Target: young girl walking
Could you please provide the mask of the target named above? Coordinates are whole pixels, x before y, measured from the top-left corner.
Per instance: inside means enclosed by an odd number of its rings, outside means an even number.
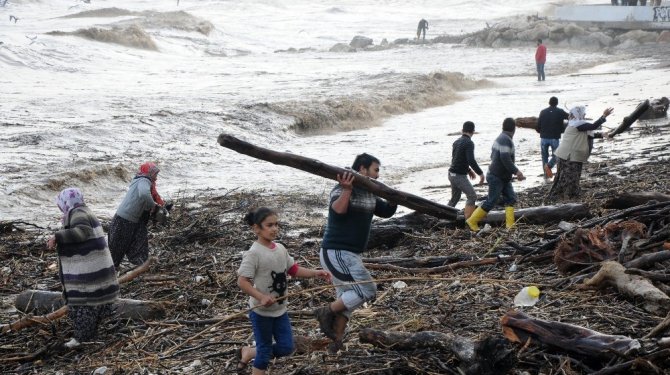
[[[112,303],[116,301],[119,290],[115,270],[102,227],[97,218],[85,204],[81,191],[76,188],[66,188],[56,197],[56,203],[63,214],[62,223],[64,227],[48,240],[47,249],[57,249],[60,279],[63,286],[63,295],[68,308],[68,315],[73,324],[73,338],[64,345],[71,348],[78,346],[80,342],[94,340],[100,320],[112,313]]]
[[[249,305],[253,309],[249,314],[257,347],[242,347],[238,352],[238,372],[243,372],[253,358],[253,375],[265,374],[270,359],[290,355],[294,349],[292,330],[287,311],[287,299],[276,300],[286,294],[288,284],[287,275],[292,277],[311,278],[317,277],[330,282],[331,274],[324,270],[317,270],[300,267],[289,254],[282,244],[273,241],[279,235],[278,215],[268,208],[263,207],[246,214],[245,219],[258,238],[244,254],[238,272],[238,284],[243,291],[250,296]]]

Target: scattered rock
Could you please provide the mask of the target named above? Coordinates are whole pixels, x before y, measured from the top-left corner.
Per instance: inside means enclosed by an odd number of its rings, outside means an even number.
[[[356,49],[360,48],[364,48],[373,44],[373,40],[370,38],[363,36],[358,35],[360,36],[355,36],[349,44],[349,46]]]
[[[334,45],[329,49],[329,52],[351,52],[356,50],[354,49],[352,49],[348,44],[344,43],[338,43]]]

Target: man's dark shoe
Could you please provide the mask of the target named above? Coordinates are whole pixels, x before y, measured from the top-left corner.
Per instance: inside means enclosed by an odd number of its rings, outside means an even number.
[[[335,315],[327,304],[326,306],[315,309],[313,313],[316,319],[319,323],[319,326],[323,334],[330,339],[335,340],[336,336],[333,328],[333,324],[335,317]]]

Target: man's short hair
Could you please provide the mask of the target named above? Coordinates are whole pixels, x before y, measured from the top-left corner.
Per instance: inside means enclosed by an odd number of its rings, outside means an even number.
[[[508,118],[505,118],[502,125],[503,131],[512,132],[514,132],[516,127],[515,120],[512,118]]]
[[[537,42],[541,44],[542,44],[542,39],[538,39]]]
[[[475,124],[471,121],[467,121],[463,123],[462,132],[467,133],[474,133],[475,128]]]
[[[367,169],[368,168],[374,163],[376,163],[381,165],[380,160],[375,157],[366,153],[364,153],[356,156],[351,168],[355,171],[357,172],[359,171],[361,166]]]
[[[558,98],[553,96],[549,99],[549,105],[552,106],[557,106],[558,104]]]

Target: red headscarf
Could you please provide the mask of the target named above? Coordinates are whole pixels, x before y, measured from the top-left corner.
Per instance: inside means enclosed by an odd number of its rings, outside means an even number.
[[[151,181],[151,194],[153,199],[158,205],[162,206],[166,203],[164,201],[158,193],[156,187],[156,178],[160,170],[155,163],[150,162],[146,162],[140,166],[139,172],[136,176],[143,176],[148,177]]]

